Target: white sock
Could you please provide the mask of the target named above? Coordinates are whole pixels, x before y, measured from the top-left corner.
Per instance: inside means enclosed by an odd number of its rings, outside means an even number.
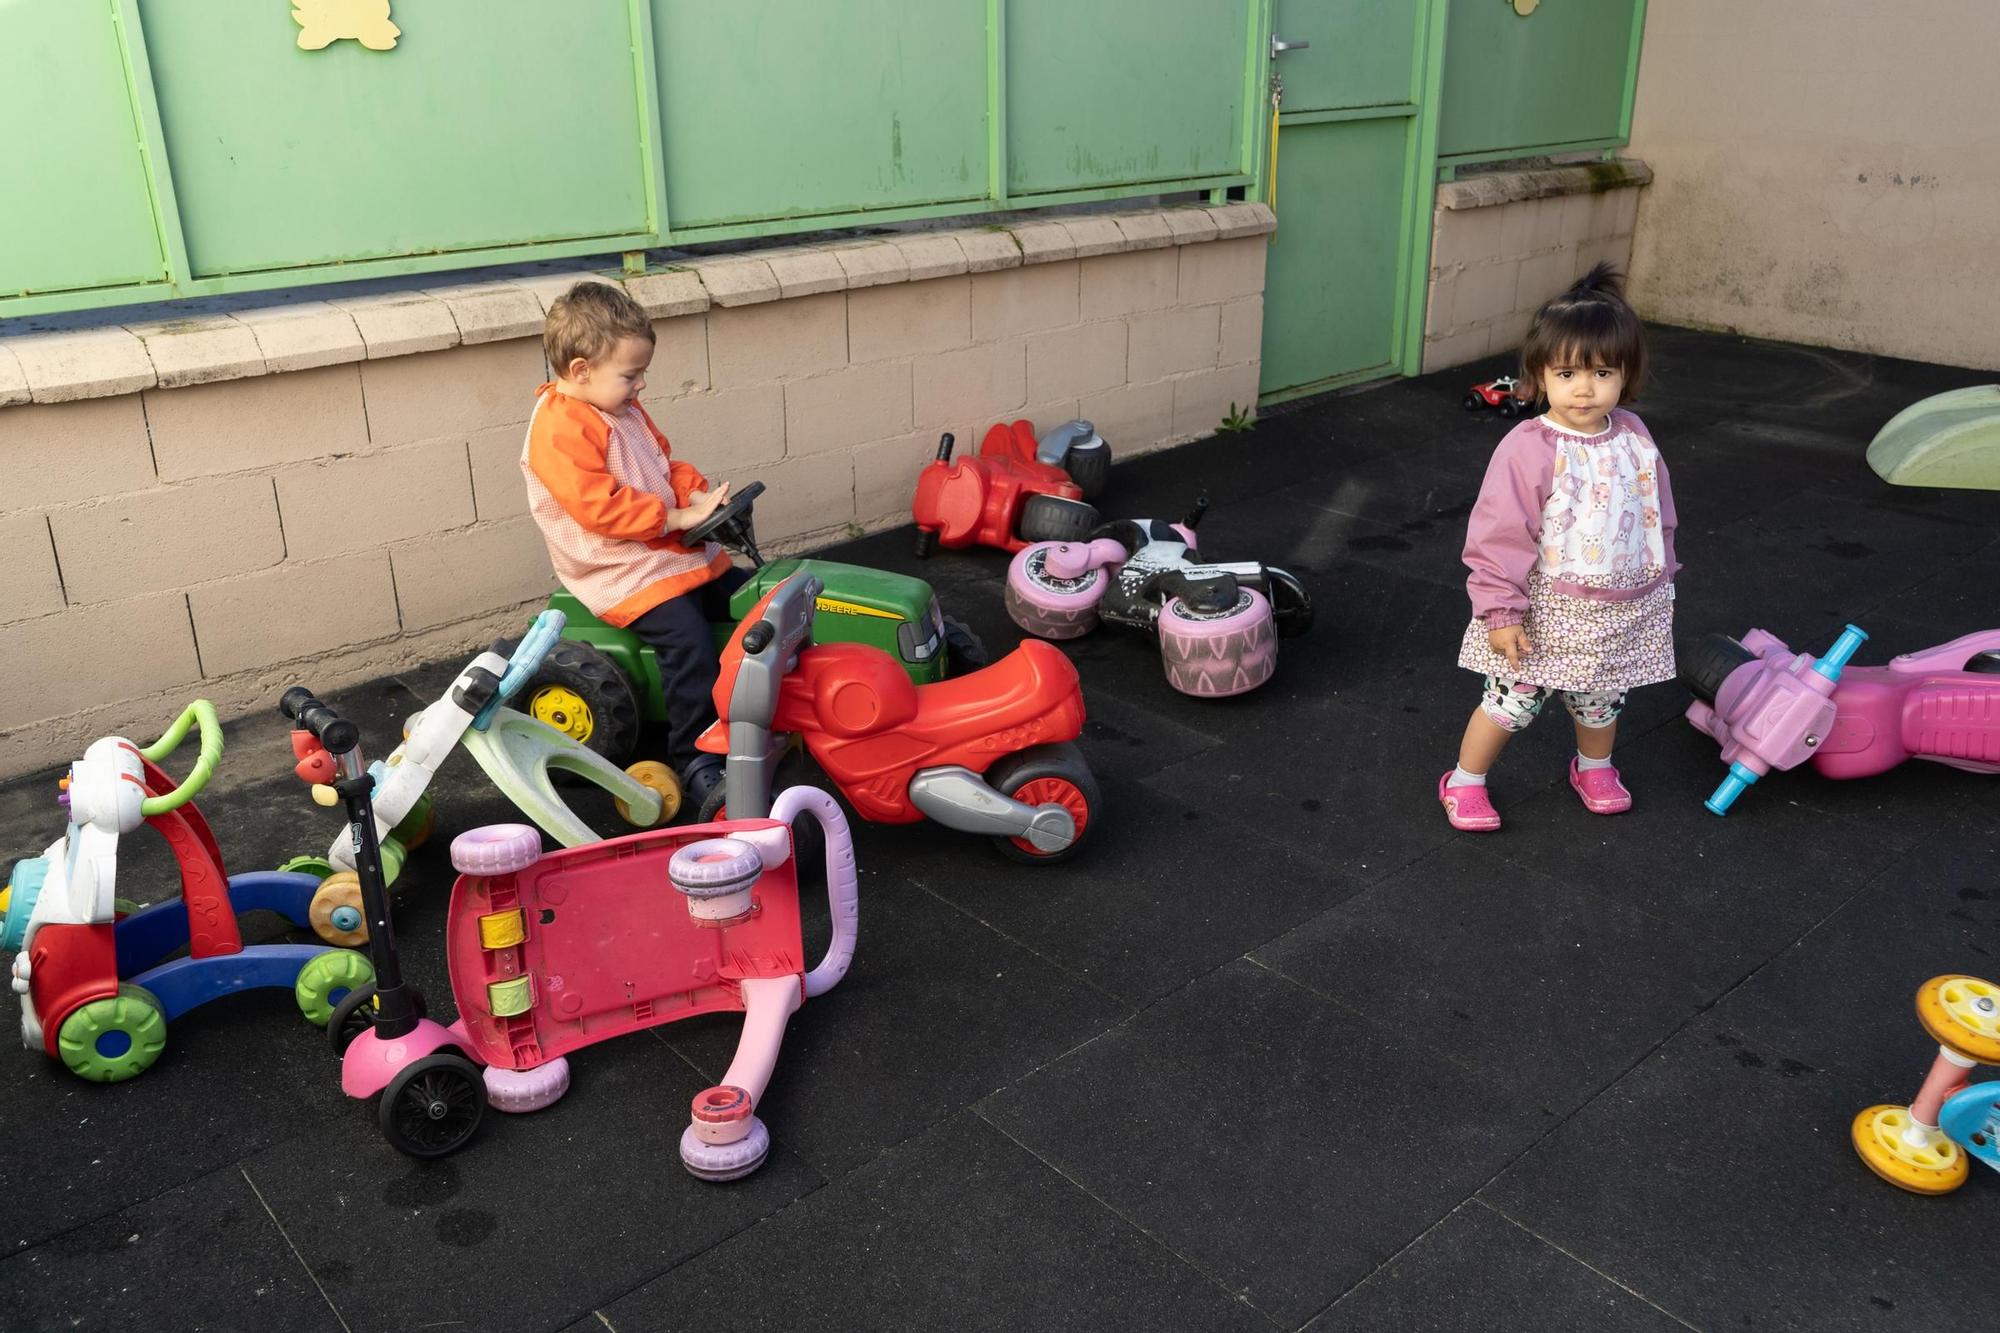
[[[1487,774],[1470,774],[1461,767],[1455,766],[1452,776],[1447,782],[1447,786],[1486,786]]]
[[[1576,761],[1579,772],[1613,767],[1610,756],[1599,759],[1586,756],[1578,752]]]

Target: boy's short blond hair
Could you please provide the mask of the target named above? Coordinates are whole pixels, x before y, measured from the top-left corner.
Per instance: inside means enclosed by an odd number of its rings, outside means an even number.
[[[584,281],[573,286],[550,307],[545,325],[544,348],[552,372],[559,376],[567,374],[571,362],[579,357],[595,364],[611,353],[622,338],[633,337],[655,342],[655,333],[645,311],[624,289],[602,282]]]

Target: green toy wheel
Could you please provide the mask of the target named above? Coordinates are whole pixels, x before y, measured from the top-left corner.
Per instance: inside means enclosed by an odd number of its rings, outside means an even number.
[[[428,793],[420,796],[405,816],[391,831],[390,836],[397,841],[406,853],[415,851],[426,842],[434,829],[436,817],[435,807]]]
[[[159,1001],[147,989],[131,983],[120,983],[117,996],[101,998],[78,1007],[63,1020],[58,1033],[58,1052],[65,1065],[77,1076],[94,1082],[111,1083],[130,1079],[151,1066],[165,1047],[166,1021]]]
[[[275,868],[280,872],[308,874],[323,879],[335,872],[331,862],[325,856],[295,856]]]
[[[374,968],[365,956],[346,949],[330,949],[311,958],[300,971],[295,981],[295,997],[304,1016],[316,1026],[326,1027],[341,1000],[362,985],[373,984]]]

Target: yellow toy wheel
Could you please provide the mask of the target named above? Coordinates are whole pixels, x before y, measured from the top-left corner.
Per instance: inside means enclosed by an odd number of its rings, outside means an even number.
[[[1925,1030],[1944,1047],[1981,1064],[2000,1065],[2000,986],[1975,977],[1949,974],[1932,978],[1920,987],[1916,1002],[1917,1014]]]
[[[683,794],[679,779],[667,765],[658,761],[647,760],[634,763],[625,770],[628,776],[640,784],[658,793],[661,803],[660,813],[653,826],[665,825],[677,815],[681,807]],[[639,825],[623,799],[615,802],[618,813],[627,823]]]
[[[1858,1114],[1852,1123],[1851,1135],[1854,1148],[1866,1166],[1885,1181],[1907,1191],[1927,1195],[1941,1195],[1958,1189],[1969,1177],[1969,1158],[1938,1129],[1925,1130],[1915,1125],[1907,1107],[1884,1105],[1870,1107]]]
[[[580,694],[564,686],[546,685],[535,691],[529,701],[529,714],[537,720],[579,742],[586,742],[594,729],[595,721],[589,705]]]
[[[364,945],[368,937],[368,925],[363,907],[359,878],[353,871],[341,871],[328,876],[315,893],[309,905],[309,918],[317,935],[330,944],[351,948]]]

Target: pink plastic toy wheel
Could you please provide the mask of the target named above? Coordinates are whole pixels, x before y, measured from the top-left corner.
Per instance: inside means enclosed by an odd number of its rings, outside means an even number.
[[[499,1111],[518,1114],[543,1109],[561,1098],[570,1087],[570,1075],[566,1057],[557,1057],[544,1064],[523,1070],[511,1070],[489,1067],[483,1070],[489,1105]]]
[[[767,1130],[761,1120],[751,1116],[749,1133],[743,1138],[727,1144],[711,1144],[698,1137],[693,1125],[683,1132],[680,1149],[684,1165],[689,1172],[699,1178],[715,1182],[729,1181],[749,1175],[762,1165],[769,1152],[770,1140]]]
[[[1183,693],[1204,697],[1236,695],[1254,689],[1269,679],[1276,669],[1277,637],[1272,610],[1267,600],[1252,588],[1242,588],[1235,608],[1210,616],[1188,609],[1177,599],[1169,598],[1161,609],[1157,629],[1168,683]]]
[[[732,838],[710,838],[683,846],[673,853],[668,866],[668,878],[677,890],[691,897],[705,898],[722,896],[751,887],[763,871],[763,860],[748,842]]]
[[[1029,633],[1048,639],[1066,639],[1081,636],[1095,627],[1099,620],[1097,607],[1109,585],[1109,574],[1103,569],[1091,569],[1075,579],[1058,578],[1046,569],[1047,555],[1060,544],[1040,543],[1023,548],[1011,561],[1005,585],[1005,605],[1014,622]]]
[[[454,838],[450,850],[453,867],[462,874],[493,875],[508,874],[533,864],[542,854],[540,831],[531,826],[518,824],[497,824],[472,829]]]

